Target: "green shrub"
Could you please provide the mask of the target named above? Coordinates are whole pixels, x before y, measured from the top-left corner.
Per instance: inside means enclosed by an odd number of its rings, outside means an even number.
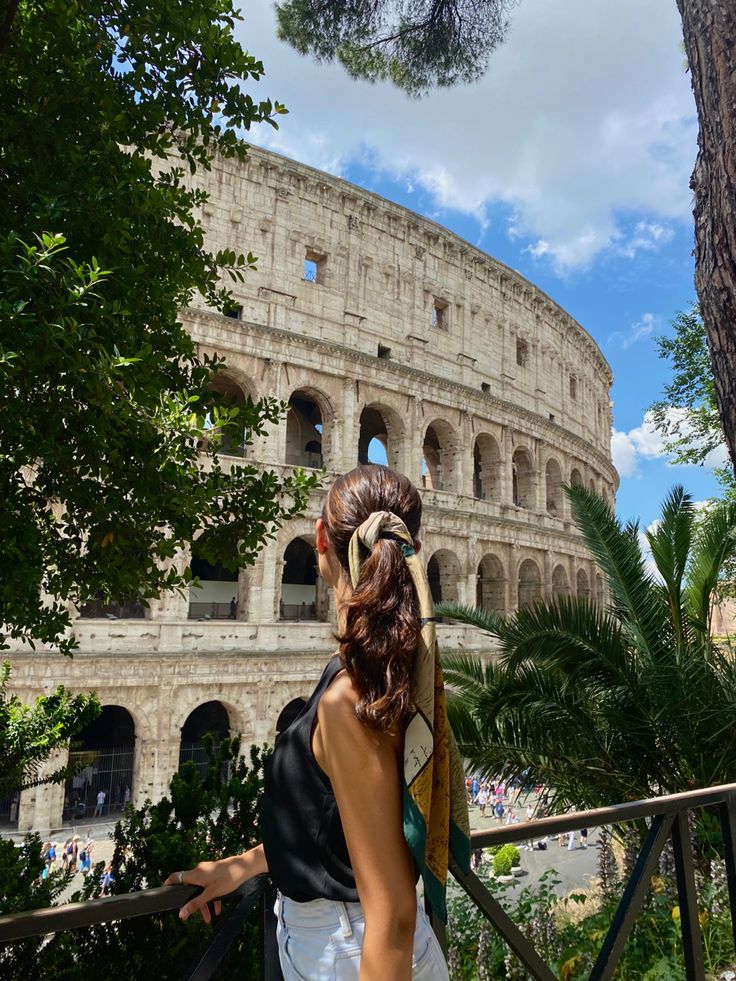
[[[493,871],[496,876],[507,876],[511,874],[513,865],[512,857],[505,847],[499,850],[493,858]]]
[[[136,810],[129,808],[114,830],[113,895],[161,885],[170,872],[189,868],[204,859],[215,859],[247,850],[259,841],[259,817],[266,753],[252,746],[249,761],[240,756],[240,741],[225,739],[216,753],[211,738],[204,737],[210,765],[202,781],[195,764],[189,761],[171,779],[169,797]],[[212,935],[212,929],[196,916],[183,923],[175,912],[140,917],[55,935],[47,941],[42,938],[0,949],[0,977],[5,981],[86,981],[92,974],[117,981],[164,981],[185,976]],[[261,977],[262,917],[257,914],[246,922],[217,974],[218,981],[256,981]],[[88,899],[97,894],[103,865],[99,862],[73,900]],[[51,887],[33,886],[34,893]],[[34,861],[39,843],[33,840]],[[19,908],[28,907],[27,897]],[[38,874],[35,862],[32,879]]]

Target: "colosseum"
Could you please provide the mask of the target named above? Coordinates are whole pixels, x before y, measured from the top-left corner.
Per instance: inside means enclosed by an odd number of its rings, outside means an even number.
[[[226,356],[229,369],[217,379],[233,399],[274,395],[289,405],[284,420],[252,445],[227,445],[225,453],[279,471],[299,466],[340,473],[360,462],[381,461],[406,473],[423,489],[424,517],[422,554],[435,598],[473,603],[506,613],[550,592],[602,597],[603,583],[572,522],[562,484],[582,482],[613,502],[618,479],[610,458],[610,369],[590,335],[556,303],[517,273],[423,217],[335,177],[254,147],[245,163],[218,161],[202,181],[211,196],[202,213],[211,246],[254,252],[259,268],[238,287],[229,317],[196,305],[182,315],[200,350]],[[315,493],[304,516],[286,526],[265,546],[255,566],[235,574],[192,558],[203,587],[187,596],[168,595],[148,607],[88,604],[73,627],[81,647],[72,661],[55,654],[13,652],[13,690],[28,700],[62,683],[72,690],[96,689],[105,708],[101,717],[81,738],[80,747],[95,751],[94,762],[63,786],[41,788],[1,803],[0,819],[21,829],[54,829],[91,816],[100,790],[105,791],[104,815],[164,794],[171,776],[184,759],[202,760],[202,733],[240,733],[246,743],[271,740],[278,711],[290,698],[309,690],[334,646],[332,602],[315,574],[313,522],[321,507],[321,493]],[[472,630],[442,623],[438,629],[443,651],[482,650],[483,639]]]

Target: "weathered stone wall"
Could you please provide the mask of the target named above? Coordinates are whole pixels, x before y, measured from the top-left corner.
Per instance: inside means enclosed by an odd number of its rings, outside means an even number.
[[[255,252],[259,269],[235,288],[239,318],[224,317],[199,307],[184,311],[184,321],[202,352],[224,354],[229,365],[224,382],[235,396],[297,398],[292,415],[247,449],[248,459],[281,471],[302,451],[305,465],[324,465],[333,475],[353,468],[377,434],[389,462],[424,487],[423,556],[443,597],[510,611],[544,592],[575,592],[601,596],[601,580],[574,527],[559,484],[581,481],[613,501],[618,479],[610,458],[610,369],[590,336],[550,299],[517,274],[435,224],[338,179],[254,148],[246,164],[217,161],[205,182],[211,196],[203,211],[211,246]],[[72,661],[51,653],[13,654],[13,687],[27,699],[62,682],[73,690],[97,689],[103,703],[126,707],[135,722],[134,804],[161,795],[178,764],[180,733],[189,713],[204,702],[219,701],[227,710],[231,729],[249,741],[271,740],[279,709],[293,696],[308,692],[334,645],[332,599],[317,585],[312,621],[284,621],[281,592],[285,549],[298,536],[311,544],[323,492],[313,494],[307,514],[283,529],[231,588],[238,604],[232,620],[227,609],[190,619],[197,597],[168,596],[152,604],[144,619],[79,619],[74,628],[81,648]],[[63,794],[28,791],[21,802],[20,827],[58,828]],[[444,624],[438,628],[444,650],[483,650],[483,639],[466,629]]]

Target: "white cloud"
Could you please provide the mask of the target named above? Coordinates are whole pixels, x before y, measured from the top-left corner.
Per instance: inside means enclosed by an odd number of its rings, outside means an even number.
[[[434,92],[418,103],[385,84],[375,86],[350,80],[339,65],[318,65],[275,40],[272,4],[257,0],[248,7],[240,35],[249,50],[263,60],[268,74],[261,84],[248,86],[253,95],[278,97],[291,110],[278,133],[257,126],[249,138],[331,172],[343,173],[350,161],[359,160],[432,194],[435,206],[458,209],[486,221],[489,206],[500,203],[510,208],[510,232],[529,241],[532,254],[564,271],[586,265],[604,251],[630,256],[660,247],[672,233],[672,222],[690,219],[689,176],[696,151],[696,124],[689,80],[682,65],[680,20],[673,0],[648,0],[644,17],[640,0],[559,0],[524,0],[513,12],[509,41],[492,56],[488,74],[476,85]]]
[[[664,436],[654,427],[652,412],[646,412],[641,424],[626,432],[613,429],[611,441],[612,460],[622,478],[637,475],[639,460],[661,458],[672,465],[671,454],[666,450]],[[728,458],[727,448],[723,445],[708,453],[703,465],[710,469],[724,465]],[[682,435],[687,435],[688,427],[682,421],[686,415],[686,410],[670,407],[667,412],[670,423],[679,422]]]
[[[627,331],[619,331],[615,332],[609,336],[609,342],[619,342],[623,348],[627,349],[636,343],[649,337],[655,329],[660,324],[660,318],[651,312],[645,312],[638,321],[631,325]]]

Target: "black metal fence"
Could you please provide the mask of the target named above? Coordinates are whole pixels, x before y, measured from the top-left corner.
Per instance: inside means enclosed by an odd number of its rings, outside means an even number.
[[[188,619],[193,620],[203,620],[207,619],[220,620],[230,619],[237,620],[237,602],[234,606],[231,602],[190,602],[188,612]]]
[[[84,749],[69,754],[69,763],[76,771],[65,783],[62,819],[68,821],[79,821],[96,816],[106,817],[121,812],[132,797],[134,766],[134,744],[124,744],[119,746]]]
[[[693,809],[715,808],[719,814],[734,940],[736,946],[736,783],[692,792],[633,802],[474,833],[471,840],[475,848],[545,837],[589,828],[643,821],[647,824],[646,838],[620,900],[619,905],[589,977],[590,981],[611,981],[624,946],[645,899],[660,853],[669,839],[673,845],[687,981],[705,981],[702,946],[688,816]],[[184,885],[161,888],[36,911],[0,917],[0,944],[131,917],[177,909],[197,893],[197,888]],[[281,977],[276,946],[272,896],[265,876],[248,881],[237,894],[238,902],[233,910],[219,920],[208,946],[186,976],[189,981],[210,981],[245,921],[260,903],[264,922],[263,981],[279,981]],[[463,872],[452,863],[450,870],[458,883],[515,953],[535,981],[556,981],[554,973],[476,874]],[[444,925],[433,923],[441,943],[445,946]]]
[[[94,599],[84,603],[80,608],[80,618],[111,619],[145,619],[145,608],[141,600],[135,600],[105,603],[100,599]]]
[[[280,603],[280,619],[286,621],[314,621],[318,620],[317,612],[315,603],[306,603],[296,604]]]

